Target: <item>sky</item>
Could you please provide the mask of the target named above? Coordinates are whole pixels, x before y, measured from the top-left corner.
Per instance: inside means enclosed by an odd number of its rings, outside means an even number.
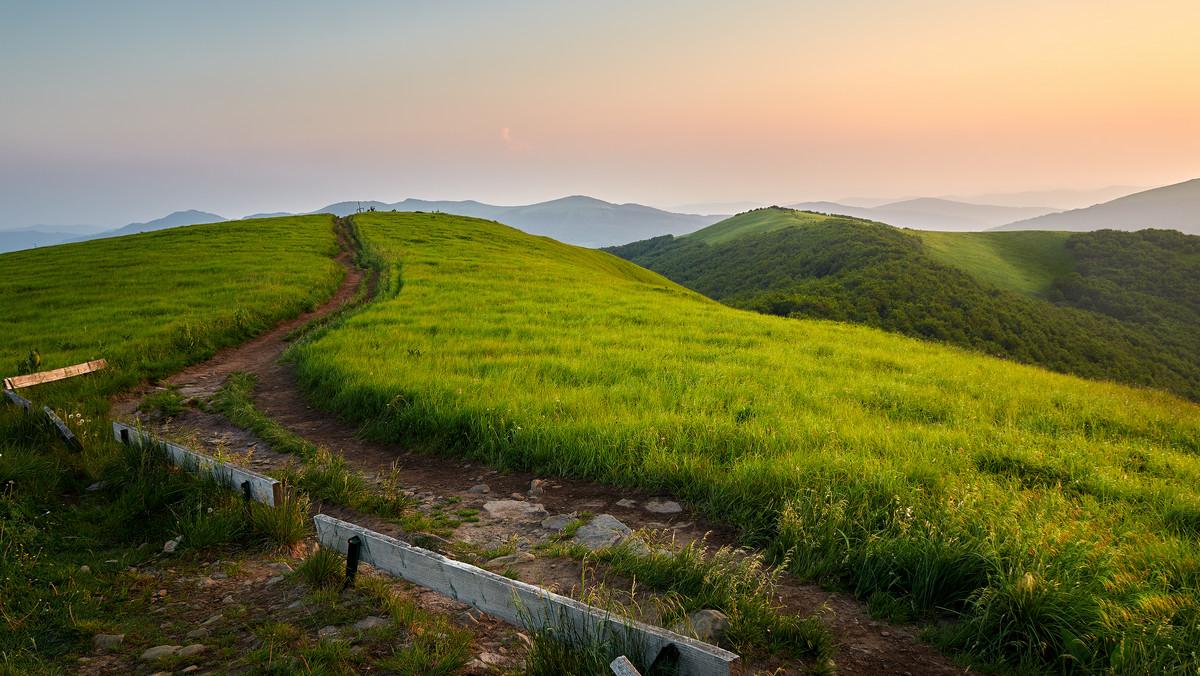
[[[782,0],[408,1],[207,0],[203,2],[0,0],[0,228],[45,224],[120,225],[194,208],[233,218],[259,212],[312,210],[342,200],[469,199],[508,206],[576,195],[659,206],[746,200],[780,204],[850,197],[909,197],[1172,184],[1200,176],[1200,4],[1194,0],[978,0]]]

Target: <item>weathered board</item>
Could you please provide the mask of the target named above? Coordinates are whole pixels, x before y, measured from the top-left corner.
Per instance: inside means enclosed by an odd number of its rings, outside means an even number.
[[[22,376],[14,376],[4,379],[4,388],[10,390],[64,379],[104,369],[107,365],[105,358],[80,364]]]
[[[535,586],[518,581],[457,561],[341,520],[318,513],[314,518],[320,544],[343,553],[347,552],[350,538],[357,536],[361,543],[360,560],[421,586],[427,587],[514,625],[534,629],[553,627],[561,631],[563,640],[574,639],[624,645],[624,653],[649,664],[666,645],[673,644],[680,653],[679,670],[680,675],[728,676],[739,660],[738,655],[703,642],[601,610]]]
[[[112,422],[114,435],[117,440],[126,443],[155,444],[161,445],[180,468],[200,473],[206,473],[219,482],[227,484],[235,490],[243,490],[243,485],[249,483],[250,497],[259,502],[272,507],[280,506],[283,500],[282,485],[276,480],[196,452],[174,443],[161,439],[123,423]]]
[[[43,406],[44,412],[55,425],[66,442],[73,448],[78,451],[82,451],[82,444],[78,439],[66,425],[53,411],[49,406]]]
[[[618,656],[609,666],[613,673],[617,676],[642,676],[626,656]]]
[[[32,410],[32,402],[22,397],[11,390],[5,388],[4,394],[10,402],[26,410]]]

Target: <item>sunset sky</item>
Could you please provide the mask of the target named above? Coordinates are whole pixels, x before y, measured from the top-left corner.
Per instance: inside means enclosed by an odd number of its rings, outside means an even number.
[[[1200,1],[1015,0],[665,1],[244,2],[0,1],[0,228],[45,224],[120,224],[151,219],[178,209],[201,209],[234,218],[257,212],[312,210],[339,200],[470,199],[499,204],[523,204],[575,194],[659,206],[728,201],[791,202],[854,196],[905,197],[1128,185],[1153,187],[1200,177]]]

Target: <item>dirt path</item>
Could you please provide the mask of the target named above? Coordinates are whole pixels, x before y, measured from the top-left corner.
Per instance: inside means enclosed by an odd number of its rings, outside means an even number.
[[[359,440],[352,428],[308,404],[295,381],[290,365],[276,363],[286,347],[283,337],[312,317],[332,312],[352,297],[364,273],[354,270],[349,250],[337,257],[347,269],[347,277],[333,298],[312,313],[283,322],[239,347],[222,350],[206,362],[188,368],[165,380],[185,398],[205,399],[216,393],[231,372],[253,372],[260,378],[253,398],[262,411],[311,443],[340,452],[368,481],[377,482],[395,465],[401,482],[420,502],[425,512],[450,508],[479,509],[479,522],[465,523],[454,531],[453,538],[488,550],[505,545],[525,551],[551,536],[535,519],[492,517],[482,507],[489,500],[519,499],[539,504],[551,515],[585,512],[611,514],[633,529],[659,529],[683,541],[705,540],[707,546],[736,545],[738,533],[729,527],[709,521],[687,509],[673,513],[662,511],[670,496],[564,478],[514,473],[501,474],[479,463],[415,453],[402,448]],[[780,580],[780,600],[789,611],[803,616],[820,611],[841,647],[833,659],[840,674],[965,674],[934,648],[917,640],[918,628],[872,620],[854,598],[821,590],[817,585],[797,583],[785,574]],[[188,435],[201,450],[221,447],[236,455],[247,456],[246,462],[259,471],[277,469],[297,458],[276,453],[246,430],[234,426],[224,416],[204,413],[193,406],[163,426],[168,433]],[[578,593],[583,571],[579,563],[569,559],[538,558],[515,566],[521,579],[566,593]],[[321,511],[394,536],[405,536],[397,524],[318,504]],[[113,417],[138,417],[136,408],[144,394],[164,388],[144,387],[141,391],[113,400]],[[477,641],[484,650],[499,643],[499,622],[483,622],[478,626]],[[782,663],[747,664],[746,674],[761,669],[771,673],[803,673]],[[461,614],[461,605],[430,592],[427,606]],[[542,494],[532,495],[530,482],[543,479]],[[617,588],[624,586],[619,578],[606,583]]]

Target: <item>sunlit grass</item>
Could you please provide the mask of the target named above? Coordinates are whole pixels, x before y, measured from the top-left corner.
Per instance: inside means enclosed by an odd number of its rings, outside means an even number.
[[[298,376],[316,400],[361,425],[367,436],[473,455],[494,464],[670,490],[710,515],[730,520],[780,558],[789,552],[792,571],[847,586],[866,597],[884,593],[908,603],[914,615],[962,614],[939,639],[980,659],[1056,669],[1077,663],[1093,670],[1112,663],[1128,674],[1197,663],[1188,651],[1200,646],[1196,592],[1200,566],[1190,525],[1200,503],[1200,414],[1197,407],[1162,393],[1076,379],[843,324],[779,319],[731,310],[610,256],[528,236],[491,222],[431,214],[373,214],[356,217],[362,238],[381,256],[402,266],[403,287],[395,298],[369,305],[328,333],[294,347]]]
[[[332,294],[345,272],[331,257],[338,251],[331,215],[315,215],[200,225],[1,254],[0,262],[0,374],[13,376],[30,349],[40,352],[42,371],[105,357],[110,368],[91,377],[102,394],[124,389],[147,377],[159,377],[212,354],[221,347],[237,344],[277,321],[314,307]],[[75,379],[59,399],[76,402],[89,394],[73,390],[81,380]],[[64,385],[39,386],[39,396],[54,396]]]

